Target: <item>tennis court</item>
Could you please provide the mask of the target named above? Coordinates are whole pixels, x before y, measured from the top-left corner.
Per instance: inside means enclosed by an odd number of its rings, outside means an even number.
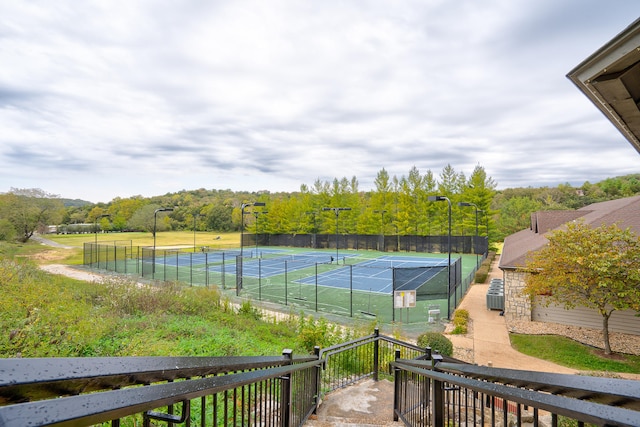
[[[393,269],[419,269],[423,267],[446,267],[448,259],[424,258],[418,260],[414,257],[390,256],[384,256],[377,258],[358,261],[357,255],[345,257],[345,264],[340,268],[321,273],[316,277],[308,277],[297,280],[298,283],[321,286],[391,294],[394,289],[393,280]],[[441,270],[436,268],[425,268],[401,285],[399,288],[396,284],[396,290],[414,290],[436,275]]]
[[[419,307],[411,311],[415,317],[424,319],[429,309],[436,305],[445,313],[447,309],[448,271],[447,267],[448,257],[442,254],[390,255],[374,251],[346,251],[337,257],[335,251],[312,251],[296,252],[291,258],[291,254],[272,254],[274,259],[261,258],[255,259],[244,258],[240,295],[261,301],[267,301],[304,310],[318,311],[354,317],[362,316],[374,317],[384,322],[394,321],[393,291],[415,290]],[[457,259],[451,264],[461,268],[461,260]]]
[[[330,253],[322,252],[305,252],[293,254],[281,250],[261,251],[260,258],[244,258],[243,261],[242,271],[243,277],[250,277],[254,278],[261,277],[267,278],[285,274],[285,272],[306,269],[317,263],[323,264],[330,263],[334,260]]]
[[[240,297],[279,304],[294,310],[323,312],[355,317],[362,316],[375,317],[382,322],[397,321],[400,311],[394,308],[393,291],[416,290],[416,307],[402,312],[406,322],[426,321],[429,312],[435,305],[445,314],[464,293],[475,270],[477,259],[475,255],[456,254],[451,267],[447,269],[448,254],[410,253],[394,254],[369,250],[346,250],[322,249],[267,247],[253,248],[245,246],[242,252],[244,257],[240,259],[240,249],[210,250],[176,249],[155,251],[145,247],[134,249],[88,244],[86,259],[95,259],[96,264],[122,273],[135,273],[161,280],[182,282],[194,286],[217,286],[225,293],[234,294]],[[449,288],[449,270],[462,276],[451,276],[453,288]],[[453,297],[447,297],[453,291]]]

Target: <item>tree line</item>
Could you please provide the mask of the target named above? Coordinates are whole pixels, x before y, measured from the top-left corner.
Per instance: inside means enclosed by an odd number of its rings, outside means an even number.
[[[448,233],[448,209],[451,202],[452,235],[488,235],[491,242],[502,240],[505,236],[529,226],[530,213],[540,210],[575,209],[596,202],[640,194],[640,174],[607,179],[597,184],[586,182],[579,188],[564,183],[556,187],[496,189],[497,184],[479,164],[468,177],[447,164],[437,176],[430,170],[421,173],[414,165],[405,176],[390,176],[384,168],[377,173],[372,191],[361,191],[356,176],[328,181],[317,180],[310,185],[302,184],[298,192],[251,192],[197,189],[151,197],[114,198],[111,202],[94,204],[63,200],[40,189],[15,189],[0,195],[0,240],[28,240],[35,231],[46,232],[49,225],[88,224],[106,231],[192,230],[218,232],[240,231],[276,234],[341,233],[400,235],[443,235]],[[445,196],[442,202],[429,201],[429,196]],[[334,211],[324,208],[349,208],[338,213],[338,222]],[[161,208],[173,209],[161,213],[155,212]],[[252,206],[257,202],[265,206]]]

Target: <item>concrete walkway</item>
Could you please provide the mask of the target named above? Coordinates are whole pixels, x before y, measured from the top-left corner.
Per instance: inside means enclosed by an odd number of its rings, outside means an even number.
[[[468,349],[473,356],[473,363],[480,365],[514,369],[574,374],[578,371],[549,362],[525,355],[513,349],[510,342],[508,330],[505,319],[498,310],[487,310],[486,305],[486,295],[489,284],[473,284],[459,306],[459,309],[466,309],[469,313],[472,324],[472,333],[468,336],[448,335],[455,348]],[[488,280],[495,278],[502,278],[502,272],[493,265]]]

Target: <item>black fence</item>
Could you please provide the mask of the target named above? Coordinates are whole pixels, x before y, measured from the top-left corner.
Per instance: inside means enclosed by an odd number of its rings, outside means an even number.
[[[285,246],[318,249],[325,249],[336,248],[336,240],[338,249],[373,250],[388,252],[401,252],[447,253],[449,249],[449,236],[394,235],[366,235],[350,234],[346,235],[322,234],[251,234],[244,233],[242,237],[242,246],[249,247],[257,244],[261,246]],[[488,254],[488,240],[486,236],[451,236],[451,252],[460,253],[484,255]]]
[[[363,379],[371,378],[377,381],[381,378],[394,379],[390,376],[391,370],[391,364],[395,359],[397,350],[405,359],[421,359],[427,356],[427,349],[380,334],[377,328],[372,335],[325,348],[320,351],[319,357],[325,361],[320,384],[321,389],[319,393],[321,397],[332,391],[355,383]]]
[[[125,274],[140,274],[140,267],[138,260],[143,256],[141,247],[133,246],[130,242],[128,245],[121,242],[115,242],[112,244],[83,243],[83,264],[94,268],[107,270]]]
[[[254,425],[277,426],[300,426],[316,408],[318,382],[321,366],[318,356],[293,358],[290,350],[284,350],[283,356],[267,357],[145,357],[97,358],[0,359],[0,425],[10,427],[55,425],[60,426],[86,426],[110,421],[112,426],[129,425],[151,426],[151,422],[205,426]]]
[[[391,363],[394,373],[395,392],[394,405],[394,420],[400,420],[407,426],[448,426],[452,425],[511,426],[533,425],[538,426],[640,426],[640,389],[636,381],[629,380],[493,368],[448,361],[440,355],[432,355],[431,360],[406,360],[397,351],[397,360]]]

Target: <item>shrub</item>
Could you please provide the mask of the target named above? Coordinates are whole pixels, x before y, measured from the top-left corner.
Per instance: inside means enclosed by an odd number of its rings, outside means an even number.
[[[420,335],[417,340],[417,345],[421,347],[430,347],[433,351],[437,351],[441,354],[447,356],[452,356],[453,352],[453,344],[448,338],[441,334],[436,332],[427,332]]]
[[[467,310],[463,309],[459,309],[454,312],[452,322],[455,328],[452,330],[452,334],[466,334],[468,330],[468,324],[469,314]]]
[[[344,341],[344,335],[339,326],[331,324],[324,318],[314,319],[311,317],[306,317],[301,313],[297,326],[298,340],[303,348],[313,354],[314,346],[325,348],[340,342]]]
[[[456,325],[452,331],[451,334],[454,334],[459,335],[457,334],[463,335],[467,333],[468,332],[467,325]]]
[[[244,316],[257,320],[262,318],[262,315],[260,311],[257,307],[254,307],[250,300],[244,300],[238,309],[238,314]]]
[[[480,283],[485,283],[487,279],[489,272],[488,267],[481,265],[481,266],[476,272],[474,278],[474,282],[479,284]]]
[[[464,309],[458,309],[454,312],[453,319],[455,325],[456,321],[460,322],[467,323],[467,322],[469,318],[469,314],[468,310]]]

